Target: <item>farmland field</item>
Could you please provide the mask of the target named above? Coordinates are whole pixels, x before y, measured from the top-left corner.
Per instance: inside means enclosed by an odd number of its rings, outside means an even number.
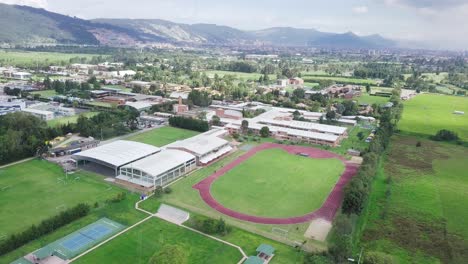
[[[154,129],[150,131],[142,133],[126,138],[128,140],[135,141],[152,145],[160,147],[176,141],[184,139],[195,136],[200,133],[190,130],[188,130],[166,126],[160,128]]]
[[[423,135],[425,137],[433,135],[443,128],[457,132],[459,136],[462,140],[468,140],[468,97],[460,97],[430,94],[422,94],[404,103],[404,109],[401,121],[399,123],[399,128],[403,133]],[[455,111],[464,111],[466,115],[457,115],[453,113]]]
[[[467,191],[468,185],[466,179],[468,148],[430,141],[407,136],[395,136],[386,162],[375,182],[371,193],[367,228],[364,232],[362,242],[367,251],[377,250],[394,255],[400,263],[464,263],[468,255],[468,210],[468,195]],[[421,141],[421,147],[416,147],[417,141]]]
[[[37,61],[43,64],[51,65],[54,64],[59,64],[62,62],[69,63],[70,58],[83,58],[90,59],[94,56],[100,56],[95,54],[75,54],[48,52],[36,52],[20,51],[22,52],[0,50],[0,64],[7,64],[13,66],[36,66]]]
[[[47,218],[56,214],[62,209],[73,206],[81,202],[93,203],[97,201],[102,202],[111,197],[117,193],[117,189],[107,184],[96,175],[86,172],[77,172],[68,176],[68,180],[65,180],[65,174],[61,167],[49,162],[42,160],[32,160],[23,163],[0,169],[0,211],[2,212],[0,216],[0,234],[9,234],[20,231],[32,224],[37,224],[43,219]]]
[[[222,71],[205,71],[205,74],[209,77],[213,79],[216,73],[221,79],[224,75],[232,75],[236,76],[236,78],[244,81],[251,80],[257,81],[262,75],[263,74],[258,73],[248,73],[240,72]],[[269,76],[270,80],[276,80],[277,76],[274,74],[270,74]]]
[[[344,77],[339,77],[329,76],[331,77],[325,76],[303,76],[304,81],[307,82],[315,82],[325,80],[329,80],[334,81],[338,83],[349,84],[362,84],[377,85],[376,81],[369,79],[350,78]]]
[[[188,254],[187,259],[189,263],[197,264],[214,263],[237,263],[242,257],[241,253],[235,248],[206,237],[191,231],[159,219],[153,218],[143,223],[135,228],[113,240],[96,250],[79,259],[74,263],[138,263],[147,264],[152,255],[160,251],[167,244],[181,246]]]
[[[94,116],[98,114],[98,112],[87,112],[77,115],[64,117],[58,118],[51,120],[47,121],[48,126],[53,127],[58,125],[69,124],[67,123],[73,124],[77,122],[79,116],[82,115],[83,115],[89,118]]]
[[[313,159],[290,154],[280,149],[269,149],[260,151],[222,176],[213,183],[211,191],[218,202],[230,209],[247,214],[268,217],[287,217],[304,215],[317,209],[321,206],[339,178],[344,169],[342,162],[337,159]],[[279,201],[276,197],[282,197]]]

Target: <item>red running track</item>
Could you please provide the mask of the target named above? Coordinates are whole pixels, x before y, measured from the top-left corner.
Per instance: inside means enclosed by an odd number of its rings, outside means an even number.
[[[234,218],[255,223],[268,224],[294,224],[306,222],[319,218],[332,221],[340,206],[343,196],[343,188],[357,172],[359,165],[348,163],[343,157],[334,153],[310,147],[283,145],[272,143],[265,143],[251,149],[245,154],[229,164],[223,167],[207,178],[193,186],[193,188],[199,190],[201,198],[210,206],[219,212]],[[248,159],[259,151],[266,150],[266,149],[277,148],[283,149],[292,154],[296,154],[301,153],[308,154],[310,158],[337,158],[341,160],[345,166],[345,169],[337,183],[321,207],[315,211],[301,216],[285,218],[278,218],[262,217],[245,214],[227,208],[222,205],[212,196],[210,191],[212,183],[227,172],[244,161]]]

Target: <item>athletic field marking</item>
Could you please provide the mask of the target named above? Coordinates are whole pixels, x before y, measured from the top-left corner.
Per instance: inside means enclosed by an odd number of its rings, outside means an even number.
[[[265,143],[255,147],[235,160],[220,169],[210,176],[194,185],[193,188],[199,190],[200,195],[207,205],[219,212],[234,218],[249,222],[264,224],[295,224],[307,222],[317,218],[321,218],[332,221],[340,206],[343,196],[343,189],[345,186],[358,171],[359,166],[348,162],[345,158],[337,154],[327,151],[311,147],[286,145],[271,143]],[[212,195],[210,191],[212,183],[220,177],[260,151],[273,148],[277,148],[282,149],[291,154],[297,154],[299,153],[308,154],[310,158],[320,159],[321,158],[336,158],[341,160],[345,166],[345,169],[338,181],[320,208],[307,214],[300,216],[284,218],[263,217],[245,214],[228,208],[219,203]]]

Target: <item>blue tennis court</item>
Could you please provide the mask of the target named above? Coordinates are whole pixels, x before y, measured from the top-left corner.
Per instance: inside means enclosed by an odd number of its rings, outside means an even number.
[[[61,244],[63,247],[71,251],[76,251],[80,249],[82,247],[84,247],[91,243],[93,240],[79,233],[77,233],[63,241]]]
[[[97,221],[74,232],[65,237],[54,242],[34,252],[33,255],[38,259],[43,259],[53,255],[57,256],[65,260],[70,259],[84,251],[101,242],[124,229],[124,226],[107,218],[102,218]]]

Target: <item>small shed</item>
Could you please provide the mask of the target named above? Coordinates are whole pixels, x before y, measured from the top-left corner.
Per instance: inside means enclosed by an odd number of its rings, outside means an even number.
[[[261,244],[256,250],[258,258],[259,256],[260,258],[268,261],[270,259],[274,256],[274,252],[275,250],[271,245],[265,244]]]
[[[263,264],[264,262],[264,260],[257,256],[251,256],[243,263],[246,264]]]

